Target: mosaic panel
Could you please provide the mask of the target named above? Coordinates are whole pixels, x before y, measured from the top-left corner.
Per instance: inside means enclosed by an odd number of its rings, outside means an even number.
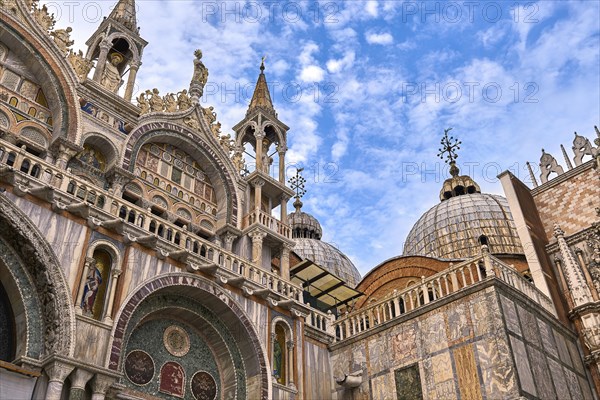
[[[518,314],[520,320],[523,333],[523,337],[529,342],[541,347],[540,339],[538,332],[538,327],[535,316],[530,312],[523,308],[519,305],[517,305]]]
[[[433,353],[448,347],[446,336],[444,317],[442,313],[437,313],[431,315],[420,323],[421,332],[420,333],[423,343],[423,351],[426,353]]]
[[[557,362],[550,358],[547,358],[549,368],[552,379],[556,392],[558,399],[563,400],[570,400],[571,398],[563,370],[562,366]]]
[[[503,340],[497,340],[495,341],[481,341],[477,343],[476,348],[477,356],[482,375],[482,381],[486,383],[484,386],[487,398],[492,399],[499,399],[512,398],[517,393],[516,388],[515,371],[512,364],[507,343]]]
[[[495,331],[495,326],[496,322],[501,320],[497,308],[490,309],[490,303],[489,299],[483,296],[477,296],[479,297],[471,301],[471,306],[472,324],[475,336],[479,336],[491,332]]]
[[[502,295],[500,296],[503,312],[505,316],[506,324],[508,329],[513,332],[521,336],[521,331],[514,302]]]
[[[510,338],[514,357],[522,389],[530,394],[536,396],[537,394],[534,381],[526,351],[524,343],[520,340],[512,336]]]
[[[397,400],[422,400],[423,396],[420,375],[418,364],[415,364],[395,371],[395,380]]]
[[[455,349],[453,353],[458,379],[460,398],[464,400],[471,399],[480,399],[482,398],[477,370],[474,353],[472,345],[468,345]]]
[[[549,370],[546,364],[545,356],[538,350],[528,345],[527,348],[530,355],[532,369],[536,385],[537,385],[538,396],[542,399],[556,399],[556,395],[552,383],[552,379],[550,375]]]
[[[537,320],[542,343],[544,348],[546,352],[558,358],[558,351],[551,328],[549,327],[547,323],[539,319]]]

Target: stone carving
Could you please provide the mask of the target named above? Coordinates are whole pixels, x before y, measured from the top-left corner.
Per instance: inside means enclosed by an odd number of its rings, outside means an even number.
[[[71,48],[67,57],[77,76],[80,81],[83,81],[87,76],[93,65],[92,61],[87,59],[83,56],[83,52],[80,50],[76,54]]]
[[[189,116],[185,118],[184,119],[184,123],[190,127],[196,130],[198,130],[200,127],[199,121],[195,118],[193,116]]]
[[[162,98],[161,98],[159,94],[159,89],[155,88],[151,90],[153,91],[147,90],[146,93],[151,112],[156,112],[163,111],[164,107],[164,102]]]
[[[186,110],[192,107],[192,103],[190,98],[187,92],[185,89],[180,92],[177,93],[177,105],[180,111],[185,110]]]
[[[573,146],[572,148],[575,154],[574,161],[576,166],[582,165],[582,160],[584,156],[589,155],[593,157],[596,152],[589,139],[579,135],[575,131],[575,137],[573,142]]]
[[[136,99],[139,107],[141,111],[140,110],[140,115],[142,115],[147,114],[150,110],[150,106],[147,99],[146,98],[146,93],[142,92]]]
[[[238,150],[236,150],[233,155],[232,160],[233,163],[237,171],[239,172],[245,169],[245,163],[244,161],[242,152]]]
[[[54,27],[55,23],[54,14],[49,14],[48,9],[46,5],[44,5],[39,9],[36,4],[32,4],[33,8],[33,16],[37,23],[46,31],[50,31]]]
[[[547,153],[542,148],[542,155],[540,159],[540,163],[541,173],[540,178],[543,183],[547,182],[549,176],[553,171],[559,175],[563,174],[564,172],[563,168],[561,167],[553,156]]]
[[[215,123],[217,124],[211,125],[211,130],[215,138],[219,139],[221,135],[220,136],[221,130],[221,123],[219,122]]]
[[[185,373],[182,366],[175,362],[168,362],[163,365],[160,374],[160,381],[159,390],[160,392],[179,397],[183,397],[184,395]]]
[[[199,371],[194,374],[191,381],[191,388],[193,396],[197,400],[214,400],[217,394],[217,389],[216,382],[212,375],[207,372],[203,371]]]
[[[123,61],[123,56],[117,53],[112,53],[110,56],[110,61],[107,61],[104,69],[100,83],[106,89],[111,92],[116,93],[124,81],[121,79],[121,75],[118,69],[118,65]]]
[[[177,101],[174,94],[172,93],[168,93],[163,99],[164,107],[164,111],[171,113],[177,111]]]
[[[140,350],[134,350],[127,355],[125,362],[125,373],[128,379],[133,383],[137,385],[144,385],[149,383],[154,375],[155,369],[154,362],[151,356],[145,352]]]
[[[204,87],[206,85],[209,73],[207,69],[201,60],[202,56],[202,52],[199,49],[194,52],[195,57],[194,64],[194,71],[190,86],[190,94],[194,97],[198,98],[202,96]]]
[[[163,342],[165,347],[170,354],[174,356],[180,357],[185,356],[189,352],[190,348],[190,340],[189,336],[185,330],[181,327],[174,325],[170,325],[165,331],[163,337]]]
[[[59,49],[64,56],[69,50],[68,48],[74,44],[74,40],[70,40],[70,34],[72,31],[72,27],[68,27],[65,29],[58,29],[51,32],[50,33],[54,41]]]
[[[600,225],[597,230],[589,233],[586,239],[587,244],[591,252],[590,258],[590,262],[588,264],[588,270],[592,278],[592,280],[597,291],[600,293]]]
[[[213,124],[216,120],[217,116],[213,106],[208,106],[210,107],[204,108],[202,110],[204,115],[207,122],[209,126]]]

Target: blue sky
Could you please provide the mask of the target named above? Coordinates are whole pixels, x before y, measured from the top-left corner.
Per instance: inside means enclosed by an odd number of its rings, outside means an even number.
[[[210,74],[202,105],[213,105],[226,132],[245,115],[262,56],[267,55],[265,71],[280,119],[290,127],[288,165],[305,167],[307,190],[303,210],[316,216],[323,226],[324,238],[350,257],[363,275],[382,261],[402,253],[404,239],[421,214],[438,202],[439,191],[448,171],[436,156],[444,128],[450,127],[463,143],[458,162],[487,192],[503,194],[495,176],[507,168],[527,183],[531,183],[524,162],[538,164],[542,146],[565,166],[559,146],[562,142],[570,152],[574,131],[595,139],[593,125],[600,125],[600,14],[599,1],[479,2],[340,1],[306,2],[136,1],[142,37],[149,41],[138,77],[139,90],[158,87],[163,94],[187,88],[192,74],[193,49],[201,48]],[[115,2],[80,2],[70,6],[60,2],[46,2],[58,18],[57,27],[73,26],[74,49],[85,49],[84,43]]]

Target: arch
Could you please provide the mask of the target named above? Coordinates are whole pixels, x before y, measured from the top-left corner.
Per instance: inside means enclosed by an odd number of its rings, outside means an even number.
[[[12,22],[13,16],[5,13],[9,17],[0,19],[0,26],[2,33],[2,41],[18,58],[30,60],[33,65],[30,69],[36,77],[46,97],[52,115],[53,139],[63,135],[72,142],[77,142],[79,122],[79,101],[74,89],[76,85],[76,77],[65,57],[60,57],[56,54],[52,54],[48,47],[41,42],[47,38],[38,38],[35,32],[26,28],[26,24]],[[25,12],[25,18],[32,19],[29,14]],[[31,24],[35,26],[37,24],[30,19]],[[57,50],[56,45],[49,48]]]
[[[272,341],[271,362],[274,378],[281,384],[287,386],[293,381],[292,377],[294,372],[293,360],[289,359],[288,343],[294,343],[293,329],[285,318],[278,316],[271,320],[271,333]],[[279,356],[279,360],[275,359]],[[276,371],[278,367],[280,371]]]
[[[81,146],[90,145],[99,150],[103,155],[106,161],[106,170],[107,170],[118,162],[119,156],[119,152],[115,144],[111,141],[106,138],[106,136],[95,132],[89,132],[84,134],[81,140]]]
[[[144,315],[141,311],[145,303],[149,303],[156,299],[160,300],[172,296],[180,302],[184,299],[190,299],[198,303],[202,307],[209,309],[226,328],[234,341],[242,359],[246,382],[247,398],[267,399],[271,391],[271,381],[269,377],[269,364],[266,359],[264,348],[250,319],[243,310],[221,287],[199,276],[183,272],[177,272],[160,275],[143,283],[131,292],[122,304],[116,316],[115,321],[111,334],[110,351],[107,352],[106,367],[115,371],[123,371],[123,357],[129,337],[137,325],[151,314]],[[149,307],[153,313],[156,307]]]
[[[231,162],[223,160],[220,155],[221,151],[216,151],[211,144],[193,134],[183,127],[170,123],[155,123],[146,124],[139,127],[131,134],[127,142],[123,156],[122,167],[127,170],[134,172],[136,156],[143,145],[150,142],[168,143],[180,148],[184,148],[188,154],[203,165],[203,169],[213,184],[218,203],[217,219],[223,220],[227,223],[237,226],[238,212],[240,205],[234,178],[236,174],[231,169]]]
[[[8,252],[0,252],[2,259],[12,258],[8,264],[16,266],[16,273],[26,274],[31,281],[28,295],[20,298],[33,298],[39,310],[38,321],[33,308],[25,313],[27,329],[27,345],[23,355],[38,359],[43,355],[49,355],[55,353],[73,355],[75,346],[74,338],[76,325],[74,309],[71,304],[71,297],[64,273],[55,254],[40,231],[22,211],[4,195],[0,195],[0,243]],[[37,343],[35,329],[37,325],[39,334]],[[39,296],[31,296],[31,293],[39,293]]]

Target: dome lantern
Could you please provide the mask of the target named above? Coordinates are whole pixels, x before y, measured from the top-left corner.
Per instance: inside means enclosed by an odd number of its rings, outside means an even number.
[[[460,175],[460,171],[456,163],[458,156],[457,152],[460,148],[461,142],[453,137],[448,137],[448,132],[452,130],[452,128],[444,129],[444,136],[441,141],[442,146],[439,150],[438,158],[440,158],[450,165],[450,173],[452,177],[446,180],[445,181],[440,192],[440,199],[442,202],[451,198],[467,194],[481,193],[479,185],[468,175]]]

